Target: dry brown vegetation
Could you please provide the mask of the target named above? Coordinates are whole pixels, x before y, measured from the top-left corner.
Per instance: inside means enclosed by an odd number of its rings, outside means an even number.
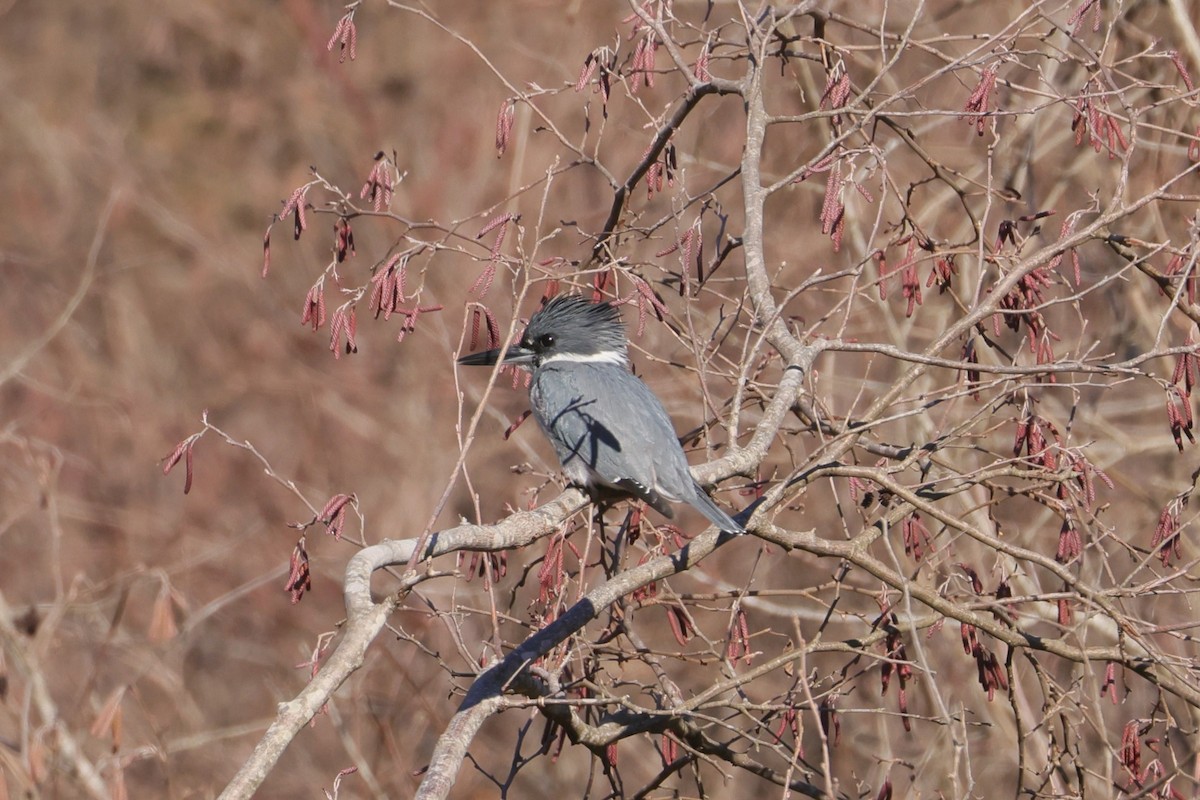
[[[1189,502],[1197,469],[1190,420],[1196,361],[1200,42],[1196,1],[925,2],[758,6],[721,2],[368,2],[352,8],[316,2],[96,4],[67,1],[0,8],[0,186],[0,275],[0,798],[322,796],[342,770],[340,797],[890,797],[1195,796],[1200,790],[1200,655],[1194,641],[1197,551]],[[516,331],[551,286],[623,300],[637,369],[663,398],[719,503],[752,511],[750,537],[720,538],[689,510],[673,529],[620,503],[600,522],[577,490],[563,488],[551,450],[531,422],[503,437],[527,401],[509,375],[455,369],[454,355]],[[405,287],[373,296],[401,255]],[[374,166],[391,197],[359,196]],[[336,318],[355,307],[354,354]],[[260,244],[275,211],[267,276]]]

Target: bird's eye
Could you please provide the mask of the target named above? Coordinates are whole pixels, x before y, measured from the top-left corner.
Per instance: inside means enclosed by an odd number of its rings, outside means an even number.
[[[553,334],[544,334],[538,338],[538,345],[543,348],[548,348],[554,345],[555,341],[555,338]]]

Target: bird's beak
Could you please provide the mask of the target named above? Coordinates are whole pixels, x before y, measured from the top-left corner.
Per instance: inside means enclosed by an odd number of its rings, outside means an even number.
[[[501,348],[493,349],[460,357],[457,362],[461,365],[480,366],[490,366],[499,362],[506,365],[522,365],[531,363],[536,355],[532,350],[522,347],[517,343],[506,349]]]

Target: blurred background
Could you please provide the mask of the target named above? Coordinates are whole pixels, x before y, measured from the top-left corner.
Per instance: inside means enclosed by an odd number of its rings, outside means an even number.
[[[562,228],[538,256],[585,259],[612,197],[597,169],[575,169],[557,179],[544,212],[539,182],[563,149],[528,146],[540,122],[519,106],[512,148],[496,159],[495,114],[512,92],[573,85],[587,53],[629,31],[625,1],[430,2],[443,25],[476,45],[513,86],[506,86],[465,43],[418,16],[369,2],[357,11],[357,59],[326,49],[344,6],[315,0],[110,3],[0,1],[0,400],[0,613],[8,656],[0,664],[0,797],[80,797],[66,752],[75,747],[97,766],[112,797],[215,797],[284,702],[306,683],[313,654],[342,619],[341,572],[355,545],[309,529],[313,590],[296,606],[283,589],[297,530],[313,513],[265,467],[319,508],[334,493],[355,493],[362,514],[346,530],[352,540],[408,537],[478,515],[462,482],[447,489],[459,452],[457,391],[472,413],[488,374],[451,368],[470,323],[465,299],[492,239],[471,243],[494,214],[519,210],[531,232]],[[454,644],[486,638],[488,596],[477,583],[443,582],[414,597],[395,624],[441,655],[441,663],[410,643],[385,641],[272,772],[260,796],[317,796],[349,765],[375,768],[345,781],[342,797],[406,797],[457,701],[447,667],[463,667]],[[437,306],[406,339],[360,312],[357,355],[332,358],[328,336],[299,324],[306,293],[331,259],[333,216],[313,214],[299,243],[287,219],[272,230],[270,275],[262,279],[263,233],[294,189],[318,174],[356,196],[381,150],[405,173],[391,208],[410,221],[437,220],[455,229],[454,252],[414,262],[412,280],[422,306]],[[1159,395],[1132,381],[1108,393],[1094,384],[1045,395],[1042,414],[1076,423],[1072,444],[1101,440],[1091,453],[1126,495],[1107,522],[1145,541],[1164,502],[1187,485],[1192,466],[1174,454]],[[1065,105],[1045,122],[1018,123],[996,160],[995,184],[1016,187],[990,216],[1082,207],[1114,185],[1115,165],[1076,145]],[[757,582],[790,596],[755,607],[756,647],[777,652],[821,621],[825,610],[796,597],[809,586],[825,591],[838,565],[777,558],[743,541],[678,583],[696,595]],[[502,385],[492,398],[470,458],[483,521],[555,493],[553,456],[531,423],[506,443],[500,434],[527,403]],[[865,202],[839,256],[819,230],[825,175],[783,191],[770,207],[768,252],[782,289],[791,289],[814,268],[841,269],[879,247]],[[834,755],[843,789],[866,784],[884,750],[935,786],[946,778],[949,738],[894,741],[894,697],[880,698],[873,673],[847,710],[846,745]],[[678,84],[615,99],[605,122],[595,95],[565,91],[540,101],[572,142],[604,125],[608,163],[620,179],[645,148],[650,120],[677,97]],[[1087,319],[1057,308],[1056,329],[1070,331],[1059,351],[1084,352],[1098,329],[1120,358],[1158,345],[1158,287],[1134,281],[1090,298]],[[709,416],[686,341],[652,325],[634,356],[685,431]],[[680,152],[704,152],[690,174],[700,186],[736,165],[743,141],[738,100],[712,98],[679,136]],[[830,353],[813,378],[834,417],[862,409],[905,368],[884,358]],[[927,307],[911,322],[897,303],[857,302],[837,333],[920,347],[958,312],[927,289]],[[973,722],[962,738],[986,755],[1016,735],[982,698],[970,658],[960,657],[912,693],[941,692]],[[779,523],[838,539],[866,524],[831,484],[813,485]],[[569,747],[561,760],[541,762],[516,784],[522,798],[580,796],[595,762]],[[962,174],[983,182],[983,144],[953,114],[930,125],[921,141]],[[1007,503],[991,519],[1011,540],[1051,554],[1059,523],[1043,506]],[[349,286],[361,285],[404,229],[397,222],[355,221],[356,257],[341,267]],[[815,60],[785,73],[774,109],[799,113],[817,106],[825,78]],[[232,447],[210,431],[195,447],[194,487],[184,496],[182,466],[164,478],[162,462],[208,412],[210,422],[257,452]],[[490,722],[472,750],[503,778],[522,719],[516,711]],[[945,1],[922,34],[970,33],[985,25],[982,4]],[[1135,3],[1126,32],[1140,48],[1179,27],[1158,3]],[[877,582],[863,580],[840,599],[846,635],[861,633],[876,613]],[[821,137],[798,136],[767,152],[766,173],[777,179],[820,150]],[[903,444],[937,438],[942,411],[880,425],[880,437]],[[788,307],[796,325],[818,325],[844,290],[822,287]],[[979,405],[970,435],[992,454],[1012,448],[1008,408],[992,428]],[[959,106],[972,86],[947,81],[913,94],[929,107]],[[942,186],[913,190],[930,226],[957,205]],[[621,754],[642,781],[661,767],[641,738]],[[804,462],[811,441],[798,436],[771,457],[781,475]],[[494,797],[495,784],[465,766],[455,797]],[[516,311],[504,273],[487,299],[505,329]],[[920,52],[893,75],[899,86],[943,65]],[[637,187],[642,221],[670,217],[674,195],[648,200]],[[1122,264],[1098,246],[1083,265],[1090,282]],[[1012,780],[1012,761],[981,757],[979,781]],[[889,167],[899,184],[922,175],[923,165],[896,155]],[[1114,753],[1102,734],[1073,751],[1103,763]],[[1177,212],[1143,227],[1164,239],[1183,230]],[[737,798],[757,781],[740,774],[710,794]],[[997,25],[1024,12],[1027,3],[994,3]],[[1064,61],[1061,91],[1078,91],[1085,77]],[[718,303],[708,302],[687,323],[708,331]],[[637,245],[646,263],[673,233],[664,225],[656,241]],[[736,186],[717,196],[739,229]],[[890,4],[889,25],[903,27],[913,4]],[[747,335],[738,328],[722,348],[735,362]],[[1086,721],[1111,735],[1126,712]],[[458,629],[421,604],[470,616]],[[936,650],[955,654],[958,632],[949,625]],[[870,35],[841,31],[870,58]],[[1186,611],[1187,598],[1153,601],[1172,613]],[[830,676],[849,659],[839,654],[821,663]],[[1180,81],[1161,58],[1161,85]],[[516,561],[503,591],[519,593]],[[1056,677],[1075,688],[1077,677],[1067,665]],[[1144,191],[1160,173],[1134,174]],[[742,507],[748,500],[729,491],[721,501]],[[695,667],[697,687],[716,674]],[[668,298],[680,320],[688,303]],[[1183,157],[1173,142],[1162,162]]]
[[[513,162],[496,162],[493,120],[507,89],[481,72],[471,51],[413,17],[370,3],[358,13],[357,60],[341,62],[325,48],[344,7],[334,2],[15,3],[0,7],[0,185],[8,199],[0,219],[0,593],[21,623],[64,725],[94,760],[119,749],[131,797],[207,797],[222,788],[281,702],[302,686],[316,638],[343,618],[339,576],[352,547],[310,534],[314,590],[296,607],[282,589],[297,533],[286,525],[312,516],[292,494],[264,476],[262,464],[209,435],[196,448],[194,488],[184,497],[181,471],[164,479],[160,465],[178,441],[200,429],[201,412],[237,439],[247,439],[319,507],[334,492],[357,492],[371,537],[411,535],[426,525],[457,456],[451,361],[464,317],[463,291],[476,272],[426,276],[422,305],[446,305],[399,346],[395,326],[361,324],[358,357],[332,359],[327,338],[299,325],[305,292],[329,259],[332,218],[310,218],[311,236],[293,243],[289,221],[274,230],[272,274],[263,281],[261,239],[273,214],[313,167],[356,194],[379,151],[394,152],[405,173],[393,207],[413,219],[469,217],[505,198]],[[415,695],[432,676],[383,656],[366,669],[377,674],[372,715],[348,729],[334,709],[300,740],[269,781],[263,796],[315,795],[352,761],[346,746],[386,748],[398,770],[384,784],[410,788],[435,726],[453,710],[443,684],[427,699],[437,720],[420,719],[422,705],[392,700]],[[626,14],[618,2],[450,3],[436,10],[446,24],[485,45],[498,66],[521,80],[572,82],[586,53]],[[42,754],[41,797],[72,797],[78,786],[46,748],[32,747],[23,721],[25,680],[15,671],[0,694],[0,793],[19,798],[32,791],[27,753]],[[345,268],[359,283],[399,230],[363,225],[356,232],[359,257]],[[123,692],[120,742],[103,718],[114,692]],[[441,518],[452,523],[470,509],[461,490]],[[511,493],[486,509],[494,515],[517,498]],[[499,443],[503,426],[493,420],[485,435]]]

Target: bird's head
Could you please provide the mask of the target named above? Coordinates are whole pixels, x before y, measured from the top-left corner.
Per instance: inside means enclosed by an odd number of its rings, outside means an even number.
[[[533,316],[520,340],[509,347],[490,350],[461,357],[457,362],[464,365],[491,365],[499,361],[505,364],[539,367],[552,362],[609,363],[623,365],[628,362],[626,334],[618,310],[609,303],[592,303],[578,295],[560,295],[551,299]]]

